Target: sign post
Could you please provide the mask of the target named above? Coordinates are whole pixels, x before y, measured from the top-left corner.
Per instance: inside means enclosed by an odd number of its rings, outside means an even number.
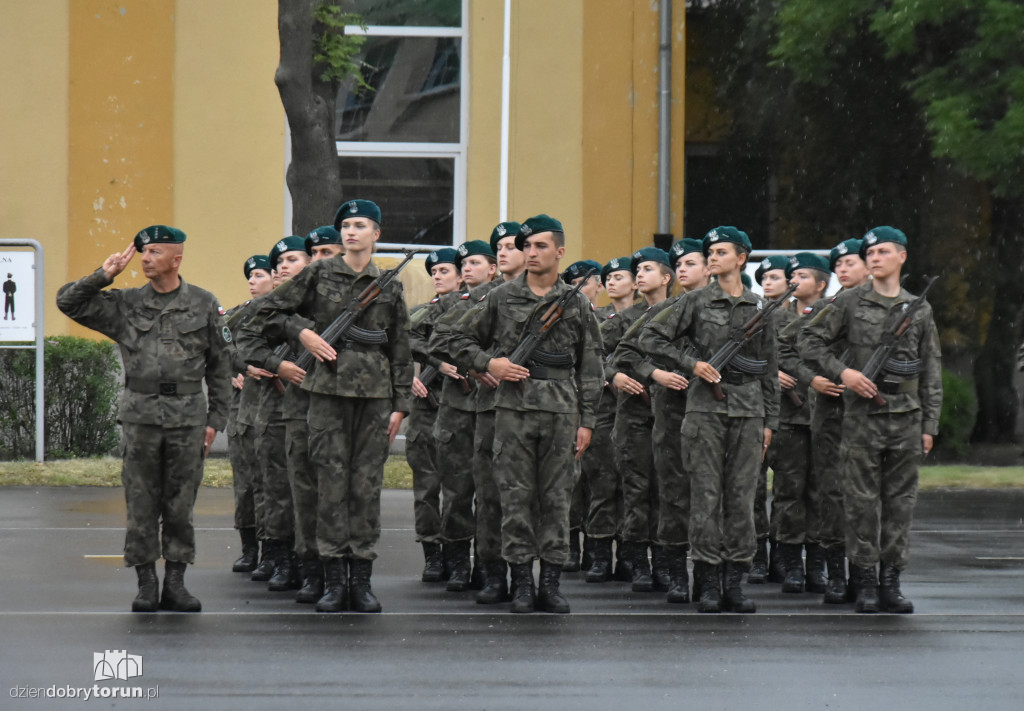
[[[42,463],[44,459],[45,406],[44,391],[44,315],[45,311],[44,294],[44,258],[43,247],[38,241],[29,239],[0,239],[0,280],[3,284],[4,313],[0,325],[0,348],[19,349],[36,349],[36,388],[35,406],[36,412],[36,461]],[[35,252],[6,250],[9,247],[31,247]]]

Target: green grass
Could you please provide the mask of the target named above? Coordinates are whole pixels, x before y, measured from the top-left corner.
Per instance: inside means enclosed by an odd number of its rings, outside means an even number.
[[[33,462],[0,462],[0,486],[120,486],[120,459],[106,457],[50,461],[40,464]],[[922,467],[920,471],[920,486],[922,490],[941,488],[1024,488],[1024,466],[991,467],[956,465]],[[385,464],[384,488],[412,489],[412,473],[404,457],[392,455]],[[206,462],[203,485],[213,487],[230,487],[232,480],[231,466],[226,458],[212,458]]]
[[[110,457],[50,461],[40,464],[25,461],[11,462],[0,462],[0,486],[120,486],[121,460]],[[392,455],[385,464],[384,488],[412,489],[412,473],[404,457]],[[203,485],[220,488],[230,487],[232,483],[232,472],[229,461],[225,458],[210,458],[205,465]]]

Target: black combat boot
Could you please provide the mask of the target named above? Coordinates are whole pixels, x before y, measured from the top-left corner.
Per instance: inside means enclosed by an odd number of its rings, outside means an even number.
[[[349,593],[350,609],[355,612],[368,613],[379,613],[383,609],[380,603],[373,593],[371,587],[372,561],[363,559],[350,559],[349,564],[350,576]]]
[[[665,546],[662,552],[668,568],[669,578],[670,583],[666,599],[668,603],[690,603],[689,579],[687,569],[687,546]]]
[[[719,566],[700,561],[694,561],[694,590],[693,597],[698,600],[698,611],[702,613],[720,613],[722,609],[721,600],[721,587]]]
[[[593,539],[584,532],[583,537],[581,571],[589,571],[593,564],[594,539]]]
[[[165,575],[163,589],[160,601],[160,609],[182,612],[199,612],[201,608],[201,602],[184,587],[184,576],[187,563],[181,562],[165,561]]]
[[[633,578],[633,561],[627,554],[630,547],[618,537],[616,538],[615,563],[613,577],[615,581],[631,582]]]
[[[846,573],[845,550],[841,544],[827,549],[826,554],[828,577],[823,599],[824,604],[843,604],[849,601],[847,594],[847,578]]]
[[[756,613],[756,604],[744,595],[741,585],[746,566],[740,563],[728,562],[724,564],[723,594],[722,605],[723,610],[739,613]]]
[[[301,571],[302,581],[301,586],[296,594],[296,602],[307,604],[316,603],[324,595],[324,575],[323,566],[319,558],[305,559],[301,564]]]
[[[542,560],[540,564],[540,579],[536,601],[536,608],[547,613],[566,614],[570,612],[570,606],[567,600],[560,591],[559,584],[560,575],[564,566],[546,562]]]
[[[536,594],[531,563],[524,564],[513,564],[511,568],[513,595],[511,613],[534,613]]]
[[[471,572],[470,549],[470,540],[444,543],[444,554],[446,561],[446,566],[450,575],[447,585],[446,590],[450,592],[463,592],[469,587]]]
[[[652,575],[654,590],[660,592],[667,592],[671,586],[670,576],[667,562],[665,559],[662,546],[657,544],[651,544],[650,548],[651,552],[651,559]]]
[[[757,539],[757,546],[750,570],[747,575],[747,584],[765,584],[768,578],[768,546],[766,537]]]
[[[324,595],[316,602],[316,612],[336,613],[345,610],[348,605],[348,561],[341,558],[323,558],[322,562],[324,570]]]
[[[783,583],[786,576],[785,562],[782,556],[783,547],[773,539],[769,539],[770,545],[770,551],[768,561],[767,583]]]
[[[587,538],[592,548],[593,562],[587,570],[585,579],[587,583],[603,583],[612,579],[612,546],[613,538]]]
[[[238,529],[241,541],[241,555],[233,562],[232,569],[233,572],[251,572],[258,566],[259,550],[259,543],[256,536],[256,528],[248,527]]]
[[[647,546],[643,543],[632,541],[624,541],[620,548],[620,557],[628,559],[631,563],[632,573],[632,592],[652,592],[654,588],[650,565],[647,554]]]
[[[780,554],[785,570],[785,577],[782,583],[781,591],[787,593],[804,593],[805,578],[801,544],[778,543]]]
[[[282,548],[277,560],[274,571],[268,582],[268,591],[279,592],[297,589],[301,582],[298,570],[298,562],[291,544],[282,542]]]
[[[881,567],[880,593],[879,597],[880,607],[883,611],[900,614],[912,614],[914,610],[913,602],[903,596],[900,586],[900,571],[894,566],[883,563]]]
[[[445,568],[441,544],[436,542],[423,542],[422,545],[424,556],[424,566],[421,577],[422,582],[432,583],[441,582],[444,578]]]
[[[562,567],[562,572],[579,572],[581,569],[580,557],[581,559],[580,536],[582,532],[580,528],[572,528],[569,534],[569,555],[567,560]]]
[[[868,567],[858,566],[850,563],[850,573],[856,594],[856,599],[854,605],[854,611],[858,613],[879,613],[878,582],[877,574],[874,566]]]
[[[132,604],[132,612],[156,612],[159,608],[159,584],[154,562],[135,566],[138,580],[138,592]]]
[[[272,576],[277,563],[277,557],[283,549],[278,546],[278,542],[273,540],[264,540],[260,542],[261,548],[261,553],[259,563],[253,570],[250,577],[251,580],[257,582],[267,582]]]
[[[827,585],[825,550],[817,543],[805,543],[806,559],[806,576],[805,587],[807,592],[821,594],[826,591]]]
[[[510,600],[507,578],[508,568],[504,560],[498,559],[482,563],[485,573],[485,584],[476,597],[476,603],[481,604],[496,604]]]

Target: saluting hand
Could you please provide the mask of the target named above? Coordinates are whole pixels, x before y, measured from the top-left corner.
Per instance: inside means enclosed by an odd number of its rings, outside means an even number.
[[[105,261],[102,266],[105,276],[111,281],[124,270],[136,252],[134,244],[132,242],[124,252],[111,254]]]

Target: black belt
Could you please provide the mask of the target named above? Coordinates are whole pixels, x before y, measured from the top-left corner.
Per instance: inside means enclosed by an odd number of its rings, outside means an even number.
[[[567,380],[572,379],[574,372],[572,368],[561,368],[532,365],[529,368],[530,375],[529,378],[535,380]]]
[[[917,392],[919,385],[919,379],[915,378],[913,379],[899,382],[893,381],[884,381],[879,384],[879,390],[886,394],[896,394]]]
[[[170,382],[159,382],[141,380],[133,378],[126,378],[125,387],[134,392],[142,394],[154,394],[164,396],[186,395],[202,393],[202,381]]]
[[[739,372],[731,368],[727,368],[725,372],[721,373],[722,381],[731,385],[743,385],[752,382],[758,381],[761,377]]]

